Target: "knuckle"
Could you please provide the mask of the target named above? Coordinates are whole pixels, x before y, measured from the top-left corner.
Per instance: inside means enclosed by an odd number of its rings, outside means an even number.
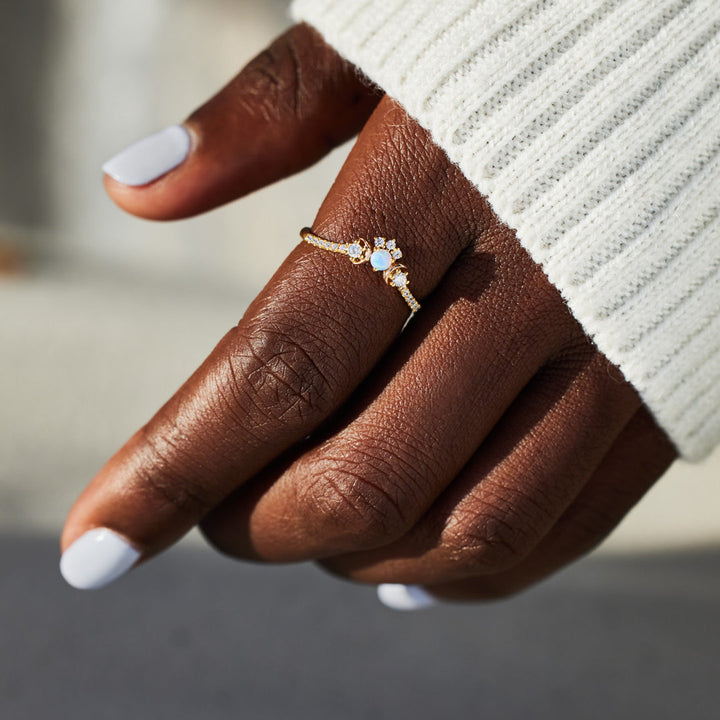
[[[332,461],[315,471],[315,479],[303,488],[298,497],[301,518],[306,518],[306,532],[333,552],[361,550],[382,546],[401,536],[410,524],[404,508],[407,501],[395,483],[370,479],[368,471],[369,464],[344,461]],[[391,477],[385,473],[382,477]]]
[[[312,101],[316,93],[314,85],[321,74],[317,72],[305,72],[310,67],[317,69],[319,63],[324,62],[324,56],[330,50],[323,45],[318,44],[317,38],[300,28],[293,28],[269,46],[253,59],[242,73],[245,97],[253,103],[248,109],[261,112],[268,119],[276,120],[281,117],[294,116],[301,119],[312,106]]]
[[[530,553],[537,541],[538,535],[535,529],[536,524],[505,503],[494,503],[487,501],[480,506],[475,506],[472,510],[458,511],[443,530],[442,543],[454,564],[473,574],[492,574],[506,571],[515,567]]]
[[[228,372],[236,405],[242,406],[249,402],[258,411],[247,415],[256,418],[257,424],[264,425],[270,420],[275,427],[279,423],[293,425],[299,421],[310,426],[324,418],[333,407],[335,381],[324,368],[334,366],[320,342],[307,337],[301,341],[282,329],[268,325],[248,332],[236,329],[236,350],[228,357]]]
[[[246,96],[262,102],[254,106],[273,117],[267,119],[277,119],[277,115],[285,115],[288,111],[299,115],[301,98],[300,75],[295,54],[274,45],[261,52],[247,67],[244,74]]]

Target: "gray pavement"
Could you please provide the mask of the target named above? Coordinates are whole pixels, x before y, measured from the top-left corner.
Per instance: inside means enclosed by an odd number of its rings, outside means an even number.
[[[404,615],[380,607],[371,589],[337,581],[309,565],[272,568],[237,563],[186,543],[106,589],[87,594],[67,588],[58,576],[56,538],[6,536],[0,539],[2,650],[0,654],[0,717],[9,720],[40,720],[44,718],[213,720],[222,718],[344,720],[375,718],[611,719],[706,720],[717,717],[720,627],[720,550],[651,557],[593,558],[568,570],[538,588],[509,601],[481,606],[447,606]]]

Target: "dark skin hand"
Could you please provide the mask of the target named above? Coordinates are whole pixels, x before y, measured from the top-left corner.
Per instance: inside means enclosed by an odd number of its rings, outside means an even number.
[[[356,143],[311,226],[317,234],[341,242],[381,235],[398,239],[412,290],[424,307],[400,335],[408,310],[400,295],[366,265],[354,266],[347,258],[300,243],[245,313],[183,387],[103,468],[71,510],[62,539],[64,549],[91,527],[107,527],[126,537],[148,560],[198,524],[214,547],[237,558],[279,562],[315,559],[332,572],[361,582],[421,584],[440,598],[477,600],[507,595],[538,581],[599,544],[669,466],[677,453],[630,385],[585,335],[558,293],[485,200],[401,107],[369,86],[306,25],[292,28],[186,122],[194,143],[189,159],[164,177],[144,187],[127,187],[105,177],[106,189],[120,207],[139,216],[158,219],[180,218],[208,210],[312,164],[331,148],[360,132]]]

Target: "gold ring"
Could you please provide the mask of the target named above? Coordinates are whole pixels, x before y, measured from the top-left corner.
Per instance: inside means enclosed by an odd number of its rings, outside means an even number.
[[[369,262],[374,271],[382,272],[384,280],[388,285],[397,289],[411,310],[411,316],[415,314],[421,307],[409,289],[408,269],[397,261],[402,257],[402,252],[398,247],[395,239],[387,239],[383,237],[374,237],[372,246],[363,238],[359,238],[349,243],[338,243],[325,239],[313,233],[310,228],[303,228],[300,232],[301,238],[310,245],[339,254],[345,255],[355,264],[361,264]]]

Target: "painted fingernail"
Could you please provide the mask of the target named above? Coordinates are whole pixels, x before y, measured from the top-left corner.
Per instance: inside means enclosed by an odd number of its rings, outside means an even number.
[[[403,611],[416,610],[431,607],[437,604],[437,600],[432,596],[422,587],[418,585],[390,584],[380,584],[377,589],[377,594],[380,602],[389,608]]]
[[[127,147],[104,163],[101,170],[120,183],[131,186],[138,186],[146,184],[160,177],[179,165],[185,160],[190,150],[191,140],[188,130],[182,125],[173,125],[140,140]]]
[[[85,533],[71,545],[67,549],[62,555],[60,563],[60,571],[67,583],[78,589],[97,589],[109,584],[127,572],[140,557],[140,553],[119,535],[105,528],[96,528]]]

